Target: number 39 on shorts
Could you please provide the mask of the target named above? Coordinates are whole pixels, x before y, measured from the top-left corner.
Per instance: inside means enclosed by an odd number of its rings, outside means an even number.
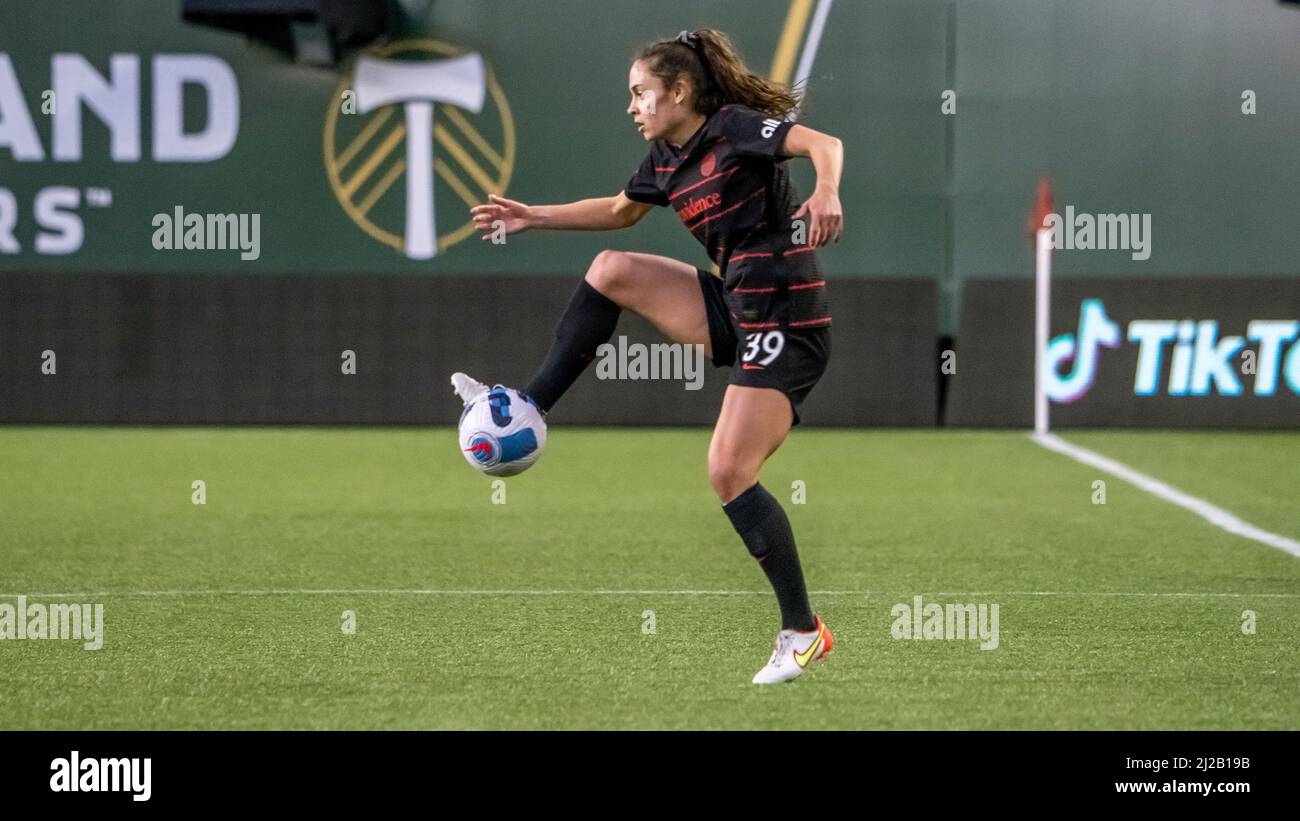
[[[746,335],[745,351],[742,356],[742,362],[753,362],[761,354],[765,355],[760,359],[756,363],[764,367],[774,361],[781,352],[784,346],[784,336],[782,331],[774,331],[750,333]]]

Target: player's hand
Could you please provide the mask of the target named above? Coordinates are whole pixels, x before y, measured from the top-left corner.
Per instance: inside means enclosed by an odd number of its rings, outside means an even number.
[[[488,203],[477,205],[470,209],[475,229],[482,233],[481,239],[485,240],[490,239],[497,226],[493,224],[499,221],[503,222],[506,235],[521,233],[532,226],[530,206],[490,193]]]
[[[808,244],[813,247],[820,247],[840,240],[843,229],[843,216],[838,193],[835,189],[818,187],[814,192],[800,207],[791,219],[808,218]]]

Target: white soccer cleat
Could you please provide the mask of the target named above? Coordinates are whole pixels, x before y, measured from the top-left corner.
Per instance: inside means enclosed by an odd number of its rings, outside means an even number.
[[[464,405],[468,405],[489,391],[489,387],[461,372],[452,374],[451,382],[457,395],[462,399]]]
[[[833,636],[819,616],[815,616],[816,626],[814,630],[805,632],[785,629],[778,632],[773,653],[767,665],[758,672],[752,680],[753,684],[772,684],[790,680],[802,674],[811,662],[824,658],[832,650]]]

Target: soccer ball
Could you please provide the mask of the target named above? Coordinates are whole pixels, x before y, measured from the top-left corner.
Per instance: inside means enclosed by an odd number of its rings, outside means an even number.
[[[465,406],[459,424],[460,447],[467,461],[478,470],[493,476],[512,476],[524,471],[536,462],[545,446],[547,427],[541,411],[519,391],[496,384]]]

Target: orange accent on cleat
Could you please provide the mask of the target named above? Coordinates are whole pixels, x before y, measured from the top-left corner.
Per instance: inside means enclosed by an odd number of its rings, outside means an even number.
[[[833,637],[830,630],[821,621],[819,616],[818,621],[824,633],[823,640],[823,650],[816,658],[823,658],[831,652],[833,647]]]

